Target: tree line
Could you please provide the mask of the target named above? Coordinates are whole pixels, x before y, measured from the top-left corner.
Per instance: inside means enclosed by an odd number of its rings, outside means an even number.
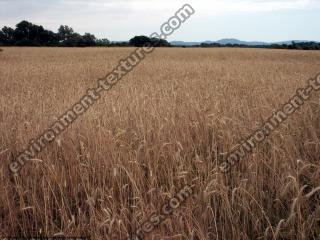
[[[163,39],[154,38],[150,38],[146,36],[135,36],[127,42],[110,42],[107,38],[101,39],[97,39],[92,33],[86,33],[83,35],[77,33],[70,27],[66,25],[61,25],[56,33],[46,29],[42,25],[37,25],[27,21],[21,21],[20,23],[16,24],[15,29],[5,26],[0,31],[0,46],[47,46],[70,47],[77,47],[98,46],[113,47],[111,46],[124,47],[133,46],[140,47],[148,43],[156,47],[173,47],[170,43]],[[214,47],[261,48],[282,49],[313,50],[320,50],[320,43],[314,42],[301,42],[299,43],[293,42],[290,44],[282,44],[260,45],[251,46],[239,44],[225,44],[225,45],[217,43],[203,43],[196,46],[179,46],[182,47],[204,47],[202,48]]]
[[[133,38],[128,42],[111,42],[107,39],[97,39],[94,35],[90,33],[86,33],[83,35],[78,34],[70,27],[66,25],[61,25],[56,33],[52,31],[45,29],[42,25],[37,25],[27,21],[22,21],[15,25],[15,29],[5,26],[0,30],[0,46],[48,46],[71,47],[103,46],[142,46],[147,43],[151,43],[153,46],[160,47],[167,47],[171,45],[165,40],[153,38],[149,38],[145,36],[137,36]]]

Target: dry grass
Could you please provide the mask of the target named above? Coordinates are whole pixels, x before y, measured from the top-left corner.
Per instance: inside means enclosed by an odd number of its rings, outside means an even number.
[[[319,95],[314,97],[250,156],[229,174],[225,176],[216,170],[218,155],[228,152],[239,141],[249,135],[274,111],[320,70],[320,52],[241,49],[158,49],[98,102],[95,106],[74,124],[54,143],[37,157],[43,161],[34,161],[25,167],[20,177],[15,179],[9,174],[8,165],[28,143],[45,129],[83,94],[86,88],[94,85],[97,78],[103,76],[115,66],[118,60],[131,52],[129,48],[91,49],[25,48],[5,48],[0,57],[0,147],[0,236],[42,234],[51,236],[63,232],[66,236],[89,235],[93,239],[119,239],[124,237],[149,216],[152,211],[159,211],[163,203],[186,183],[192,182],[197,186],[195,195],[191,198],[146,239],[156,235],[168,240],[189,239],[199,240],[223,239],[319,239],[320,229],[319,187],[320,183],[319,146],[320,128]]]

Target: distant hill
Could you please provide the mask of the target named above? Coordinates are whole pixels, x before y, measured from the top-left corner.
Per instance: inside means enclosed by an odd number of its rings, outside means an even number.
[[[192,42],[176,41],[171,41],[170,43],[175,46],[192,46],[199,45],[202,43],[200,42]]]
[[[177,46],[194,46],[202,44],[200,43],[205,43],[210,44],[217,43],[223,45],[231,44],[236,45],[258,46],[266,46],[274,44],[278,44],[283,45],[281,44],[289,45],[294,41],[295,43],[310,42],[315,42],[317,41],[301,40],[294,40],[279,42],[269,42],[249,41],[242,41],[237,39],[231,38],[225,38],[227,39],[223,39],[216,41],[210,41],[210,40],[202,42],[190,42],[178,41],[174,41],[170,42],[172,45]]]
[[[236,39],[222,39],[215,42],[223,45],[230,44],[247,45],[251,46],[254,45],[270,45],[269,43],[263,42],[251,42],[243,41]]]

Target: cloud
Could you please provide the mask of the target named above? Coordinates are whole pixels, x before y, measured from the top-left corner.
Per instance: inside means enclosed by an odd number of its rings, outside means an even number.
[[[67,15],[79,13],[102,13],[116,15],[121,15],[128,12],[142,13],[152,11],[157,14],[162,12],[170,11],[170,13],[186,2],[182,0],[89,0],[44,0],[40,1],[36,0],[0,0],[0,21],[5,18],[24,16],[33,16],[44,15],[44,13],[50,14]],[[187,1],[198,11],[203,12],[219,13],[238,12],[250,12],[286,10],[299,9],[310,9],[320,5],[319,1],[315,0],[191,0]]]
[[[202,4],[198,4],[200,9],[210,11],[226,13],[231,12],[256,12],[277,11],[303,9],[311,9],[317,5],[319,6],[319,3],[313,0],[226,0],[222,1],[216,0],[206,0],[198,2]],[[203,4],[206,2],[208,4]]]

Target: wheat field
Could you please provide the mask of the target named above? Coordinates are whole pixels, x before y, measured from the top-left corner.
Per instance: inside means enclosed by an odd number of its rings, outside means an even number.
[[[100,99],[96,104],[33,160],[26,165],[19,176],[13,176],[7,167],[25,147],[83,95],[87,88],[94,86],[97,80],[115,67],[120,59],[126,57],[134,49],[130,48],[16,48],[3,48],[0,57],[0,236],[88,236],[92,239],[128,239],[150,215],[159,212],[164,204],[187,184],[192,184],[193,194],[165,220],[143,238],[156,240],[277,239],[320,239],[320,108],[319,93],[314,94],[310,100],[263,143],[229,173],[223,174],[218,169],[219,161],[235,146],[260,126],[266,118],[289,99],[298,88],[305,86],[307,80],[320,72],[320,52],[254,49],[211,49],[167,48],[157,49],[138,66]]]

